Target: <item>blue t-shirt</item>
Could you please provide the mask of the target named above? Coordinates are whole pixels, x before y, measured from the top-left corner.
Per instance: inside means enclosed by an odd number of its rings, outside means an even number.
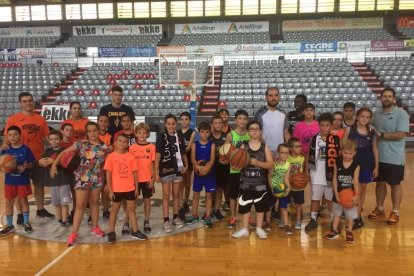
[[[13,156],[16,160],[17,166],[22,165],[26,162],[31,163],[35,161],[34,156],[30,148],[25,145],[21,145],[20,147],[16,148],[10,147],[9,149],[1,151],[1,154],[9,154]],[[10,173],[5,173],[5,185],[15,185],[13,186],[21,185],[25,185],[30,184],[30,169],[27,169],[21,173],[18,172],[16,167],[16,170]]]

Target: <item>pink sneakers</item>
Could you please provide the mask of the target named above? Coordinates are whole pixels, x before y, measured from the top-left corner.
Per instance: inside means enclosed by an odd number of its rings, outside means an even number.
[[[72,232],[69,236],[67,241],[67,245],[70,246],[71,246],[75,245],[77,237],[78,237],[78,234],[76,232]]]
[[[91,234],[96,236],[97,237],[101,238],[105,236],[105,234],[98,226],[96,227],[91,229]]]

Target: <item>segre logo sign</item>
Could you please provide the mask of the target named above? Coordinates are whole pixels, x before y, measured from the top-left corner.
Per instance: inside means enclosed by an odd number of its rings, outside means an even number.
[[[327,52],[336,52],[337,50],[337,42],[326,42],[314,43],[310,43],[302,42],[301,45],[301,50],[300,48],[301,53],[308,53]]]

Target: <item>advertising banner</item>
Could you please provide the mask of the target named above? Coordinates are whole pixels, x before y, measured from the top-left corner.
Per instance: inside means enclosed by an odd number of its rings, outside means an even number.
[[[120,35],[151,35],[162,34],[162,24],[156,24],[154,25],[101,25],[79,26],[73,26],[73,36],[89,36]]]
[[[7,60],[10,61],[17,61],[17,49],[15,48],[8,48],[7,51]]]
[[[125,57],[126,55],[126,48],[124,47],[98,47],[98,57]]]
[[[53,27],[34,27],[12,28],[0,28],[0,37],[30,37],[49,36],[59,36],[61,35],[60,31],[60,27],[55,27],[51,26]]]
[[[75,50],[77,50],[77,53],[78,57],[87,57],[88,53],[88,51],[87,47],[79,47]]]
[[[368,49],[371,48],[371,41],[339,41],[341,42],[337,42],[338,48],[338,52],[359,51],[365,51],[368,47]]]
[[[16,49],[16,53],[17,59],[34,58],[46,58],[54,56],[55,57],[76,57],[76,48],[71,48],[67,47],[69,48],[18,48]]]
[[[282,31],[303,31],[310,30],[308,31],[317,30],[323,30],[346,29],[373,28],[383,28],[383,18],[376,17],[374,18],[364,18],[342,19],[327,19],[305,20],[293,20],[283,21]]]
[[[399,17],[397,20],[397,27],[400,28],[414,28],[414,16],[410,16],[412,17]]]
[[[157,51],[157,55],[158,57],[160,53],[186,53],[186,46],[158,46],[156,47]]]
[[[216,54],[231,53],[235,54],[240,53],[240,54],[247,53],[252,53],[258,51],[268,51],[269,49],[269,45],[271,44],[236,44],[232,45],[217,45],[195,46],[187,46],[186,48],[187,52],[192,53],[214,53]]]
[[[191,34],[214,33],[232,33],[255,32],[269,32],[269,22],[262,21],[264,22],[235,22],[213,23],[205,23],[183,24],[175,24],[175,34]]]
[[[329,52],[337,52],[337,42],[329,42],[311,43],[303,42],[301,43],[300,52],[303,53],[310,53]]]
[[[299,51],[301,48],[301,43],[272,43],[274,44],[270,44],[270,50],[275,51],[290,51],[295,50]]]
[[[154,47],[136,47],[134,48],[130,47],[126,49],[126,56],[129,57],[155,57],[157,53],[156,48]]]
[[[371,50],[374,51],[394,51],[403,50],[404,48],[404,41],[402,40],[372,40],[371,43]]]
[[[54,123],[62,122],[68,118],[70,117],[69,111],[71,106],[67,105],[55,105],[43,104],[42,107],[41,112],[41,116],[43,116],[47,122],[56,122]]]
[[[405,49],[410,49],[408,50],[413,49],[414,49],[414,39],[410,39],[412,40],[404,40],[404,45]]]

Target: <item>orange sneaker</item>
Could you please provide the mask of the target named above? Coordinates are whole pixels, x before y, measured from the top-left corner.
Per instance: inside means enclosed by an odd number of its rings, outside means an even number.
[[[371,219],[376,219],[383,218],[385,217],[385,213],[384,210],[380,210],[377,206],[373,211],[373,212],[368,215],[368,218]]]
[[[394,225],[399,223],[399,214],[393,211],[390,214],[389,219],[388,217],[387,224],[390,225]]]

